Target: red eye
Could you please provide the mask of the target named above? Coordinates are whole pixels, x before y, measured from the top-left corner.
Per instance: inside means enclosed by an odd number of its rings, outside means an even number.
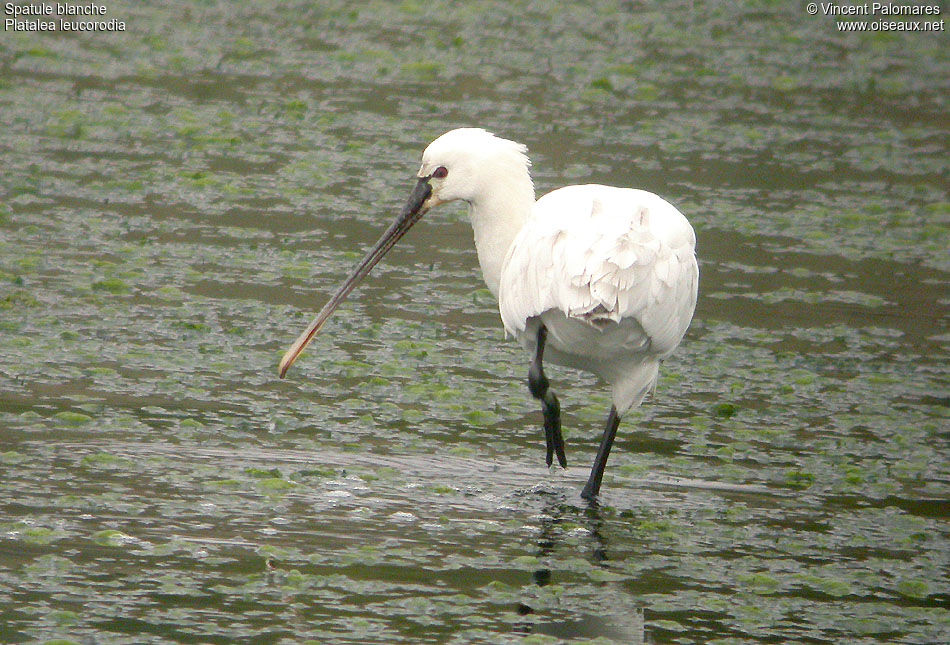
[[[448,172],[447,168],[443,166],[439,166],[441,167],[436,168],[432,174],[432,177],[439,179],[445,178],[447,176]]]

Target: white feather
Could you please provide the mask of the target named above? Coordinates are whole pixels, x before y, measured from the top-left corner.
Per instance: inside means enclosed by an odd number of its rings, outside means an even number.
[[[685,218],[670,203],[647,191],[594,185],[561,188],[541,197],[509,247],[503,264],[498,294],[500,312],[505,328],[528,348],[534,345],[539,320],[549,328],[549,356],[556,362],[595,372],[614,386],[614,398],[620,412],[638,403],[655,384],[657,364],[677,347],[686,331],[696,303],[698,280],[694,232]]]

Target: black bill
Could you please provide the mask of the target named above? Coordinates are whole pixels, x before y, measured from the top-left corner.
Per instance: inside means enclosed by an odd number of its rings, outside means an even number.
[[[418,181],[401,213],[349,275],[322,309],[286,352],[280,362],[279,373],[281,379],[338,306],[393,246],[422,216],[426,212],[423,206],[431,194],[431,187],[428,177],[422,177]]]

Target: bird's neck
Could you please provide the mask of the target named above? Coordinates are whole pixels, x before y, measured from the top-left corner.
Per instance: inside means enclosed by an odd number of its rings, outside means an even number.
[[[490,191],[484,193],[471,203],[469,212],[474,234],[474,240],[481,270],[486,284],[493,295],[497,298],[503,264],[510,246],[530,215],[535,201],[534,188],[526,171],[523,176],[514,176],[501,181],[496,180]]]

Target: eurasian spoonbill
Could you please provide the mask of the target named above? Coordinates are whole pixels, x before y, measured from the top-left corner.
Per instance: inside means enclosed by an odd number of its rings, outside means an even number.
[[[530,393],[541,402],[547,447],[546,462],[550,466],[556,453],[560,465],[566,466],[559,403],[543,371],[543,360],[591,372],[612,386],[612,404],[594,464],[581,496],[592,501],[599,493],[606,463],[621,417],[655,388],[660,363],[678,347],[692,318],[697,297],[698,277],[694,231],[684,216],[667,201],[647,191],[598,185],[575,185],[554,190],[536,201],[525,146],[476,128],[460,128],[441,135],[425,149],[415,185],[403,210],[282,358],[279,368],[281,379],[335,309],[403,235],[432,207],[458,199],[467,203],[480,267],[489,290],[497,298],[504,327],[533,355],[527,376]]]

